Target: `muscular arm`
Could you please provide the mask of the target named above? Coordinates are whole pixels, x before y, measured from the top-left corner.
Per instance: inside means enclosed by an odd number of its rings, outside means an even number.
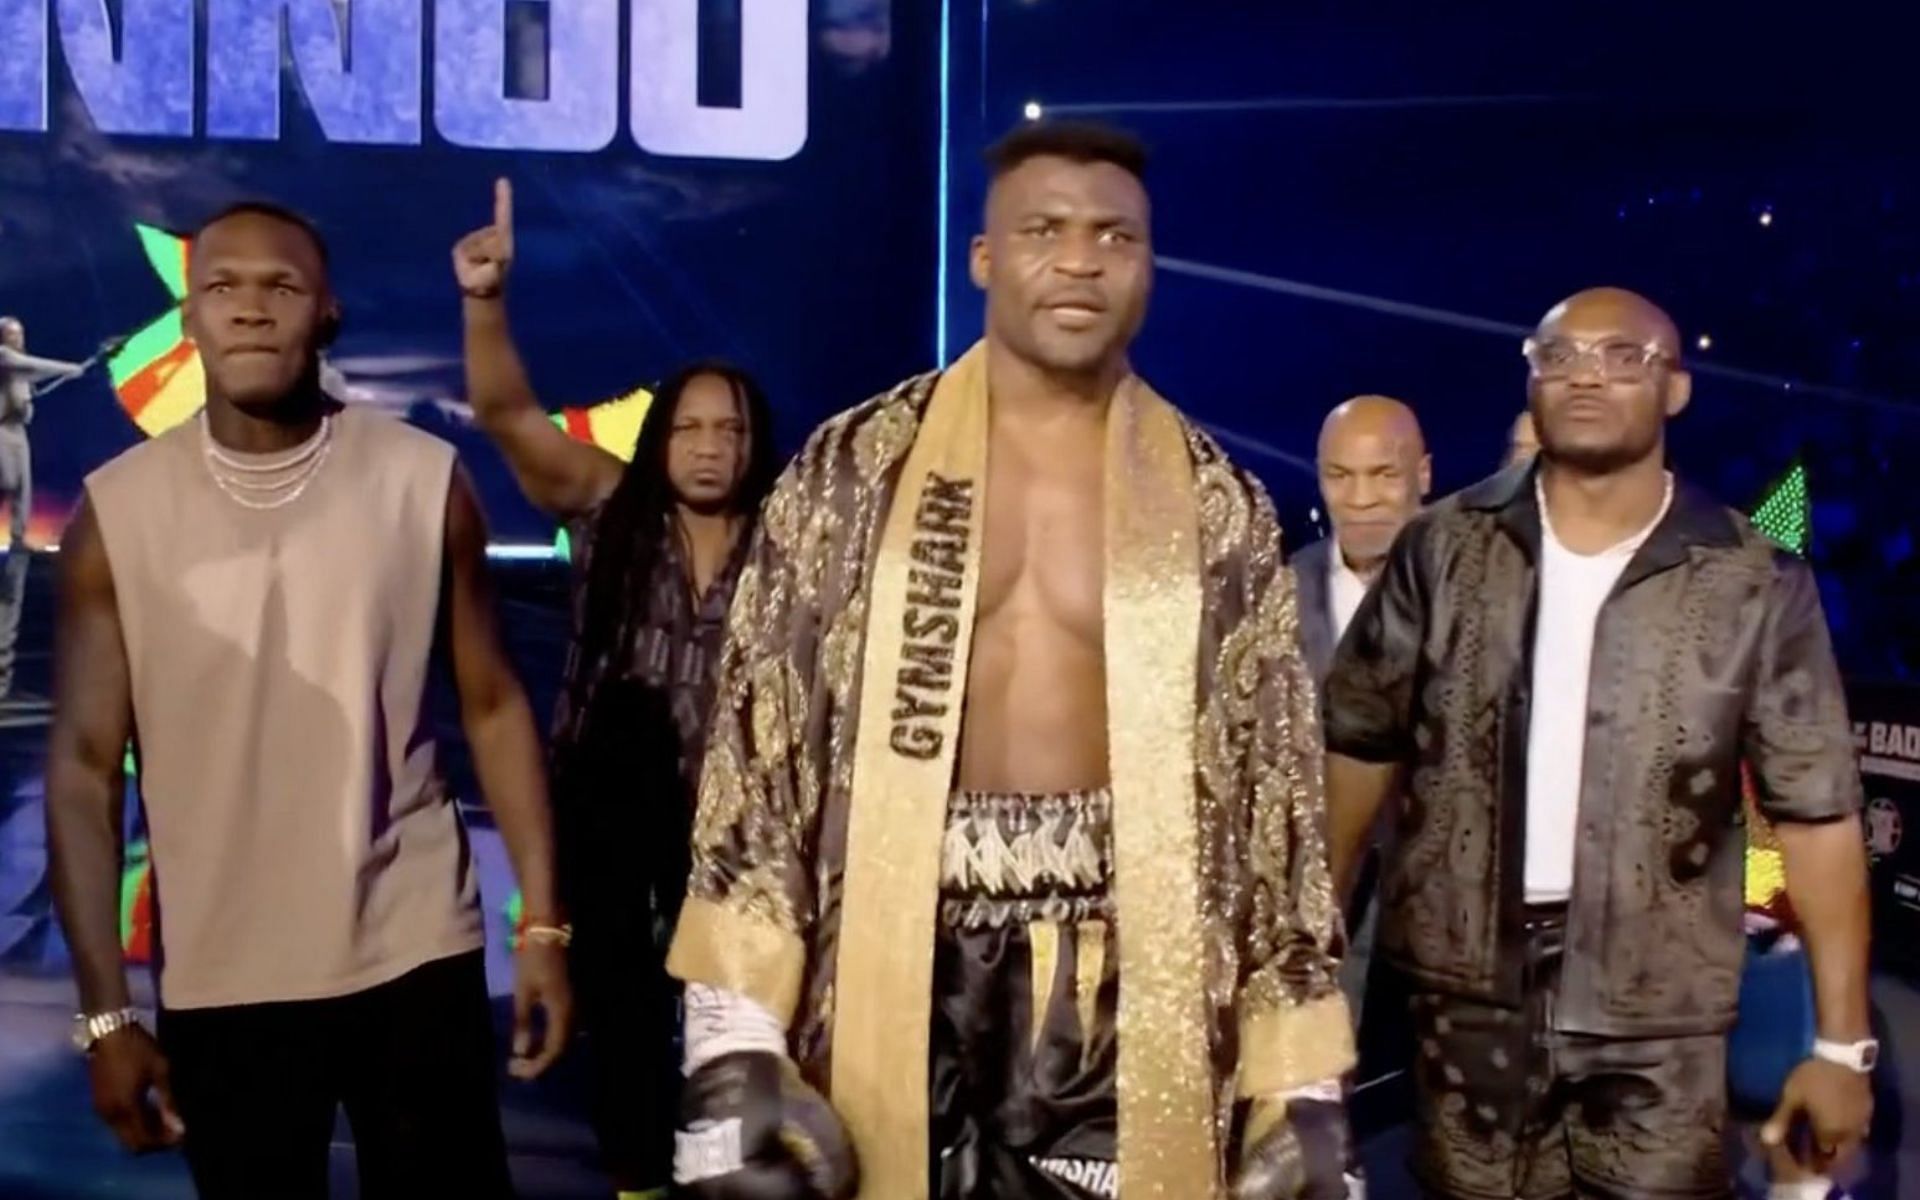
[[[87,364],[38,357],[4,346],[0,346],[0,371],[23,375],[34,381],[75,377],[85,372]]]
[[[130,682],[111,571],[98,523],[89,504],[83,502],[63,540],[55,663],[55,706],[46,776],[48,831],[55,901],[73,957],[82,1011],[91,1014],[119,1009],[129,1003],[119,932],[119,889],[122,864],[123,757],[132,726]]]
[[[1324,715],[1330,860],[1335,886],[1344,898],[1364,857],[1381,807],[1397,794],[1411,748],[1411,726],[1421,647],[1425,635],[1427,599],[1420,556],[1423,531],[1418,521],[1396,539],[1379,582],[1368,593],[1339,646],[1325,686]]]
[[[1870,911],[1867,864],[1862,829],[1857,818],[1850,817],[1819,825],[1784,823],[1776,826],[1785,862],[1787,889],[1812,969],[1819,1037],[1849,1044],[1870,1037],[1869,967]]]
[[[1403,771],[1399,762],[1374,763],[1331,752],[1326,757],[1326,788],[1329,819],[1329,851],[1333,881],[1338,895],[1345,897],[1353,888],[1355,871],[1368,850],[1368,842],[1382,806],[1398,791]]]
[[[539,404],[514,343],[503,296],[463,298],[465,372],[469,399],[479,425],[502,450],[525,496],[541,510],[563,521],[585,514],[611,494],[624,468],[620,460],[600,448],[577,440],[558,428]]]
[[[1868,991],[1870,924],[1868,872],[1859,815],[1861,791],[1842,685],[1811,570],[1803,562],[1782,556],[1768,601],[1755,684],[1744,727],[1743,748],[1758,787],[1760,808],[1775,828],[1781,842],[1789,898],[1801,924],[1813,974],[1818,1025],[1821,1037],[1849,1043],[1870,1036]]]
[[[486,525],[466,475],[456,470],[449,494],[446,533],[445,599],[447,639],[465,734],[471,746],[482,791],[496,819],[521,888],[530,923],[558,924],[553,841],[542,751],[529,701],[503,646],[485,557]]]

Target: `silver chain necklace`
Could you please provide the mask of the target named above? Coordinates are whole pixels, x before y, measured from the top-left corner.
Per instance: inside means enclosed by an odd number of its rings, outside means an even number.
[[[262,461],[239,458],[222,449],[213,438],[205,408],[199,413],[203,457],[213,482],[234,502],[253,511],[274,510],[292,503],[304,493],[328,458],[333,442],[333,414],[324,414],[319,428],[304,442],[281,458]]]

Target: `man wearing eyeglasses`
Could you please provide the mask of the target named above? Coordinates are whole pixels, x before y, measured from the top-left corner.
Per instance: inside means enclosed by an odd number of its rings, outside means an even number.
[[[1730,1196],[1721,1138],[1725,1101],[1725,1033],[1734,1019],[1742,959],[1741,761],[1752,764],[1764,812],[1781,833],[1790,899],[1803,920],[1815,979],[1819,1038],[1765,1130],[1818,1168],[1856,1148],[1870,1121],[1866,870],[1849,723],[1818,596],[1808,566],[1666,470],[1664,428],[1691,395],[1673,322],[1641,296],[1606,288],[1581,293],[1551,310],[1525,347],[1540,454],[1432,508],[1408,526],[1339,650],[1324,694],[1333,870],[1344,885],[1382,802],[1402,795],[1397,846],[1387,869],[1378,951],[1414,979],[1419,1127],[1413,1166],[1425,1189],[1441,1197]]]

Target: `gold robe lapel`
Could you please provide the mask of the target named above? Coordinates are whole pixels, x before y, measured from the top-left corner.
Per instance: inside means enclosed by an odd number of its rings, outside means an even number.
[[[863,664],[837,967],[839,1001],[832,1039],[832,1099],[851,1132],[861,1160],[862,1196],[874,1200],[918,1200],[926,1195],[928,1179],[928,1053],[940,850],[953,774],[979,577],[987,456],[985,347],[978,345],[942,376],[900,476],[873,570]]]
[[[927,1074],[940,851],[954,767],[977,594],[985,505],[988,406],[985,347],[977,345],[940,380],[900,476],[871,577],[838,950],[831,1092],[862,1157],[862,1196],[874,1200],[924,1200],[929,1171]],[[1198,518],[1191,458],[1179,416],[1143,383],[1131,379],[1118,390],[1107,420],[1104,613],[1121,969],[1119,1062],[1120,1174],[1130,1198],[1212,1195],[1220,1191],[1202,952],[1194,735],[1201,601]]]
[[[1200,905],[1199,821],[1195,783],[1195,713],[1202,595],[1198,514],[1191,461],[1182,424],[1173,409],[1139,380],[1122,387],[1109,416],[1106,473],[1106,574],[1104,604],[1108,718],[1115,846],[1115,906],[1120,957],[1118,1098],[1120,1181],[1128,1198],[1208,1196],[1220,1192]]]

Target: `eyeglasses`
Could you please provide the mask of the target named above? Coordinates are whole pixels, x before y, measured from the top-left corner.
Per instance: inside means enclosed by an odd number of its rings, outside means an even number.
[[[1646,379],[1657,363],[1673,360],[1656,342],[1638,343],[1619,341],[1591,343],[1575,339],[1556,338],[1541,340],[1529,338],[1523,342],[1522,351],[1536,377],[1545,380],[1564,379],[1577,373],[1588,365],[1605,380],[1623,382],[1636,382]]]

